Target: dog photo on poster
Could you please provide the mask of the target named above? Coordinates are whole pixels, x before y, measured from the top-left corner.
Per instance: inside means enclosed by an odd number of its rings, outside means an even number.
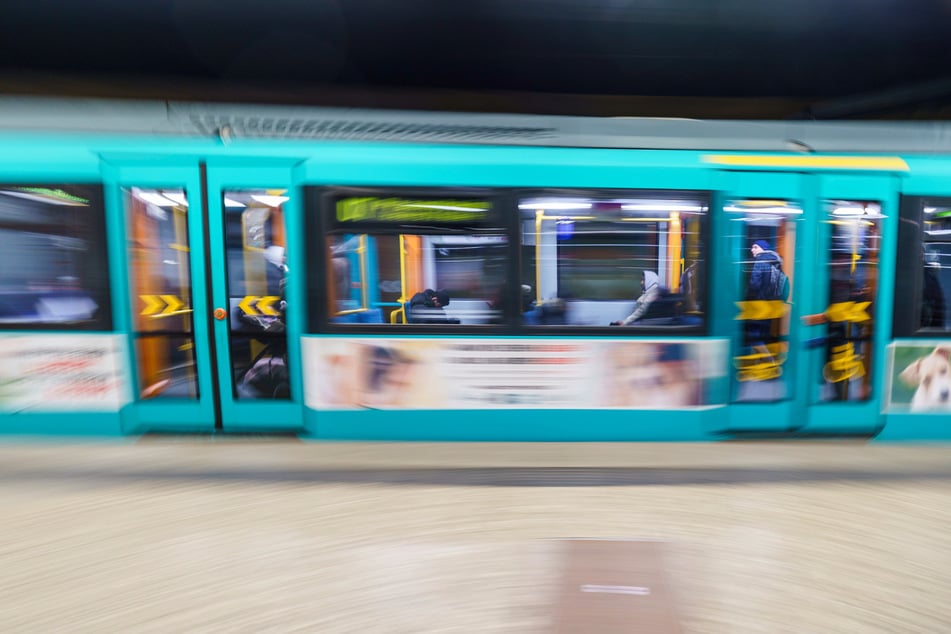
[[[944,413],[951,412],[951,341],[910,342],[890,345],[891,364],[888,379],[889,411],[909,411],[913,413]]]

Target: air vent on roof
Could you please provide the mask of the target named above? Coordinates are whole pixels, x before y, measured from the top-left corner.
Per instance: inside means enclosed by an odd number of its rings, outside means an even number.
[[[290,139],[386,140],[491,143],[514,143],[551,138],[555,132],[555,128],[539,127],[462,124],[450,123],[425,123],[401,121],[380,121],[334,118],[313,118],[238,116],[210,114],[192,114],[190,118],[193,125],[202,133],[212,135],[228,128],[233,136],[244,138]]]

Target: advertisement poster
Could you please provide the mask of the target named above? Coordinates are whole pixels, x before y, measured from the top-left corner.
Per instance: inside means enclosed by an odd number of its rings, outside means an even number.
[[[894,343],[889,346],[889,367],[886,390],[888,397],[886,411],[897,412],[928,413],[951,413],[951,341],[917,341],[912,343]]]
[[[93,334],[70,335],[45,334],[41,335],[0,335],[0,413],[74,411],[117,411],[126,399],[126,388],[120,370],[120,336]]]
[[[304,343],[306,405],[316,409],[480,409],[505,408],[562,409],[585,408],[674,409],[711,405],[705,401],[705,381],[725,375],[727,341],[611,340],[483,339],[305,338]]]

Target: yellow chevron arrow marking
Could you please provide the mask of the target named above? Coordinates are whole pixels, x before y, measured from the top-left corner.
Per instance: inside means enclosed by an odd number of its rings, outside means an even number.
[[[153,315],[166,305],[158,296],[152,295],[140,295],[140,297],[146,305],[140,314],[143,315]]]
[[[872,302],[842,302],[830,305],[826,312],[828,319],[833,322],[853,322],[858,323],[870,320],[871,318],[866,311]]]
[[[171,316],[180,312],[188,312],[179,310],[185,305],[179,298],[173,295],[160,295],[161,299],[167,304],[167,308],[158,316],[164,317]]]
[[[752,301],[735,302],[741,312],[734,318],[737,320],[759,320],[774,319],[782,317],[786,311],[786,306],[782,301],[776,300],[756,300]]]
[[[279,316],[280,312],[272,307],[273,303],[281,299],[279,296],[264,296],[259,299],[256,305],[257,308],[262,314],[272,316]]]
[[[245,296],[237,306],[247,315],[255,316],[259,314],[252,306],[258,298],[258,296]]]

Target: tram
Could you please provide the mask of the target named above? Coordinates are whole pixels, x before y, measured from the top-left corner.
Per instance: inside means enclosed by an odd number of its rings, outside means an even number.
[[[148,433],[293,433],[315,439],[562,441],[711,440],[751,437],[857,436],[896,441],[951,438],[951,127],[943,124],[686,121],[384,112],[260,106],[6,98],[0,109],[0,433],[121,436]]]

